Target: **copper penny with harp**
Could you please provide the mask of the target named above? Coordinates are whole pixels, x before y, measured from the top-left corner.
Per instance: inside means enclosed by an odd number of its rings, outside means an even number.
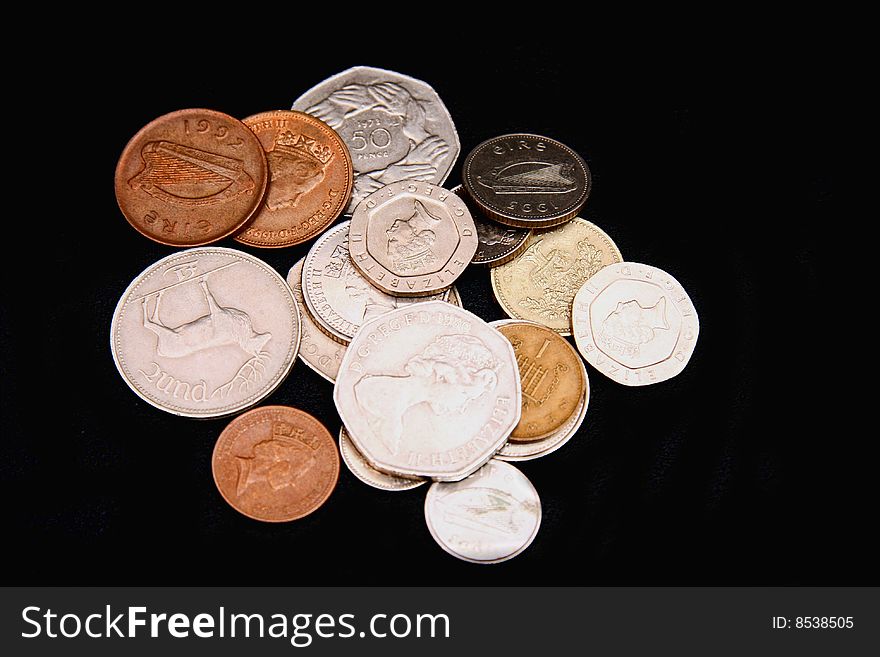
[[[235,232],[251,218],[260,206],[266,189],[268,173],[267,160],[261,143],[249,128],[236,119],[223,113],[205,109],[186,109],[163,115],[145,126],[129,141],[118,161],[115,177],[115,192],[121,210],[131,225],[142,234],[157,242],[172,246],[197,246],[212,243]]]

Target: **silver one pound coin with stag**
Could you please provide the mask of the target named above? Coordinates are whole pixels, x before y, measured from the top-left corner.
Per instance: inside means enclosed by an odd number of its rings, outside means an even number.
[[[132,390],[151,405],[173,414],[203,419],[236,413],[257,403],[277,388],[287,375],[297,355],[301,335],[299,310],[289,287],[277,272],[259,259],[234,249],[207,247],[182,251],[156,262],[134,279],[119,301],[112,320],[111,349],[118,370]]]

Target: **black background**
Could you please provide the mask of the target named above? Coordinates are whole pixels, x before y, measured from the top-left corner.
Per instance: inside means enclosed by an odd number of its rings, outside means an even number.
[[[830,261],[821,228],[830,225],[830,104],[811,82],[822,71],[803,59],[752,66],[695,44],[667,41],[596,48],[587,40],[560,45],[500,42],[488,37],[483,43],[463,37],[444,52],[321,39],[314,43],[292,38],[288,49],[259,56],[246,51],[159,50],[119,39],[94,56],[79,56],[63,88],[65,130],[37,130],[36,170],[58,172],[56,134],[66,134],[63,174],[57,188],[40,189],[10,247],[23,261],[5,263],[0,319],[3,328],[2,429],[7,579],[20,584],[662,584],[861,584],[864,571],[836,501],[844,475],[824,459],[829,430],[813,323],[822,266]],[[581,154],[591,167],[594,188],[582,214],[610,234],[627,260],[652,264],[673,274],[687,289],[700,316],[701,332],[695,355],[682,375],[643,389],[622,387],[588,367],[592,393],[585,425],[568,445],[549,457],[520,464],[541,495],[544,514],[539,536],[526,552],[506,564],[479,566],[457,561],[434,544],[423,522],[424,488],[402,493],[379,492],[360,483],[342,467],[337,489],[322,509],[300,521],[276,526],[249,520],[228,507],[214,488],[209,464],[214,441],[229,419],[198,421],[166,415],[136,397],[115,370],[109,347],[110,320],[118,298],[135,275],[175,249],[154,244],[131,229],[116,206],[112,185],[116,161],[127,140],[149,120],[175,109],[206,106],[238,117],[289,106],[300,94],[329,75],[358,64],[389,68],[430,83],[446,103],[462,140],[462,155],[445,186],[459,184],[462,158],[481,140],[521,130],[555,137]],[[328,383],[298,361],[286,382],[263,403],[292,404],[317,416],[334,435],[340,427]],[[505,316],[493,299],[486,269],[471,267],[458,284],[465,307],[490,320]],[[227,238],[220,245],[245,249],[285,273],[310,245],[278,250],[244,248]]]

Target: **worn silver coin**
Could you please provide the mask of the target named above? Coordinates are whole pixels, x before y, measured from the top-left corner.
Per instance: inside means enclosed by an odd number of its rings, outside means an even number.
[[[299,306],[301,318],[301,340],[298,357],[309,367],[321,376],[329,381],[334,382],[346,348],[343,344],[327,335],[317,324],[308,311],[302,292],[302,270],[306,258],[302,258],[290,269],[287,275],[287,281]]]
[[[345,428],[341,426],[339,436],[339,446],[342,459],[349,470],[357,479],[374,488],[389,491],[401,491],[414,489],[426,483],[426,479],[419,479],[405,478],[386,474],[377,470],[370,465],[353,444]]]
[[[276,389],[288,374],[297,356],[301,334],[299,309],[287,283],[268,264],[244,252],[220,247],[206,247],[181,251],[158,261],[137,276],[120,298],[112,320],[111,349],[117,368],[125,381],[143,400],[169,413],[188,417],[207,418],[233,414],[258,403]]]
[[[575,341],[583,358],[600,372],[619,383],[630,386],[648,385],[666,380],[680,373],[686,366],[695,348],[699,332],[699,319],[690,298],[678,281],[668,273],[653,266],[631,262],[621,262],[603,268],[580,288],[575,296],[572,308],[572,324]]]
[[[314,86],[294,101],[292,108],[315,116],[334,128],[349,148],[355,172],[354,190],[347,212],[352,213],[359,202],[372,192],[389,183],[403,181],[427,182],[439,185],[445,181],[460,152],[460,141],[450,114],[434,89],[424,82],[402,74],[378,68],[359,66],[344,71]]]
[[[494,459],[464,480],[453,483],[435,483],[429,488],[425,502],[426,523],[433,538],[445,551],[460,559],[470,562],[488,564],[502,562],[517,556],[532,543],[540,527],[542,512],[540,499],[535,488],[524,474],[508,463]]]
[[[344,221],[326,232],[315,242],[306,257],[302,273],[302,288],[306,307],[324,332],[338,342],[347,344],[364,322],[396,308],[427,300],[447,300],[448,290],[425,297],[404,298],[387,294],[370,283],[352,264],[349,252],[349,231],[350,221]]]
[[[461,480],[484,464],[504,443],[521,417],[521,388],[515,354],[510,342],[476,315],[445,302],[433,301],[393,311],[365,323],[349,345],[336,381],[333,401],[356,447],[374,468],[390,474],[447,481]]]

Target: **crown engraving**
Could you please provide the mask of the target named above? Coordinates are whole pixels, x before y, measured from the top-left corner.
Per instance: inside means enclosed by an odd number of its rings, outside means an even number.
[[[333,154],[330,147],[313,138],[288,131],[279,134],[276,138],[274,144],[274,150],[284,154],[303,156],[309,158],[322,165],[326,165],[331,159]]]
[[[273,438],[274,439],[291,446],[307,447],[313,450],[317,449],[319,445],[318,441],[314,437],[307,435],[303,429],[296,427],[290,423],[282,421],[275,421],[272,426]]]

